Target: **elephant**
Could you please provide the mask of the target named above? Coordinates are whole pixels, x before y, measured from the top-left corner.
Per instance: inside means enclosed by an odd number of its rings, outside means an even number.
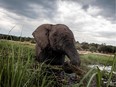
[[[43,24],[39,26],[32,34],[35,40],[36,44],[35,51],[36,49],[36,60],[39,62],[45,62],[46,64],[57,65],[63,65],[65,60],[65,55],[70,59],[70,63],[73,65],[80,66],[81,63],[79,54],[76,49],[75,46],[75,41],[74,36],[72,32],[68,27],[69,26],[67,26],[63,24],[54,24],[56,25],[50,24]]]

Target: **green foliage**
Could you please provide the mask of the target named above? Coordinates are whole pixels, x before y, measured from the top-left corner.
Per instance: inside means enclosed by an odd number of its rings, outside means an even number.
[[[52,80],[48,80],[51,76],[48,77],[47,75],[48,74],[42,73],[46,71],[46,68],[43,68],[44,64],[36,64],[35,66],[34,57],[34,48],[33,50],[34,46],[32,45],[25,45],[24,43],[16,42],[1,40],[0,43],[0,87],[47,87],[54,83],[53,82]],[[36,69],[35,67],[36,65]]]
[[[107,53],[112,53],[112,54],[116,53],[116,46],[114,46],[103,44],[89,43],[85,42],[79,43],[78,40],[75,44],[75,45],[78,50],[82,50],[94,52]],[[35,42],[34,38],[26,37],[16,36],[10,35],[0,34],[0,39],[10,40],[17,41],[21,41],[22,42],[27,41],[32,43],[36,43]],[[15,26],[11,29],[12,30]],[[9,33],[11,32],[10,30]]]
[[[54,78],[57,78],[55,77],[47,74],[46,71],[46,67],[44,63],[43,64],[39,64],[34,61],[34,54],[35,56],[34,49],[35,51],[34,47],[35,45],[23,42],[16,42],[12,41],[0,40],[0,87],[55,87],[55,86],[57,82],[55,82]],[[113,71],[116,71],[116,57],[110,56],[101,55],[95,54],[87,54],[85,55],[81,55],[82,67],[85,63],[84,69],[87,65],[92,64],[97,64],[108,65],[112,65],[112,69],[110,73],[107,75],[108,77],[107,87],[110,85],[111,84],[109,84],[113,75]],[[82,78],[78,84],[74,84],[74,87],[91,87],[91,84],[94,79],[96,79],[97,87],[101,87],[102,82],[101,80],[104,74],[103,70],[102,72],[97,66],[97,69],[95,68],[90,69]]]
[[[97,50],[98,49],[94,46],[92,46],[88,49],[92,52],[96,52]]]
[[[95,65],[93,64],[100,65],[98,64],[103,65],[108,65],[106,66],[112,65],[113,57],[113,56],[102,55],[98,54],[86,54],[84,55],[80,55],[81,57],[82,62],[86,65],[91,64]]]
[[[100,47],[99,45],[98,51],[104,53],[115,53],[116,51],[116,47],[109,45],[101,45]]]
[[[75,45],[76,49],[81,50],[82,50],[81,45],[78,41],[77,41]]]
[[[87,50],[89,49],[89,44],[86,42],[82,42],[81,45],[82,49]]]
[[[111,72],[109,74],[109,78],[107,83],[107,87],[109,87],[110,82],[113,75],[113,71],[115,71],[116,65],[116,56],[115,54],[112,64]]]
[[[94,52],[107,53],[113,54],[116,53],[116,46],[114,46],[103,44],[90,43],[90,44],[86,42],[79,43],[77,40],[75,47],[76,45],[76,47],[78,50],[82,50]]]
[[[110,72],[108,73],[109,75],[108,76],[108,80],[106,85],[104,86],[103,83],[102,78],[103,80],[103,75],[105,74],[103,70],[102,72],[99,68],[100,67],[95,67],[89,70],[83,77],[79,83],[74,85],[74,87],[91,87],[92,80],[95,80],[96,87],[111,87],[115,87],[116,85],[110,86],[111,79],[113,78],[113,71],[115,71],[116,61],[116,56],[114,56],[112,63],[112,68]],[[86,79],[87,83],[86,85],[83,85],[85,82]]]
[[[17,41],[21,41],[22,42],[27,41],[33,43],[35,43],[34,38],[26,37],[16,36],[10,35],[0,34],[0,39],[10,40]],[[9,32],[10,32],[10,31],[9,30]]]

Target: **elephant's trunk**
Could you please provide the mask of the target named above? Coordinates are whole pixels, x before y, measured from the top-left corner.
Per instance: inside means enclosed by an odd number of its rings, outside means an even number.
[[[71,64],[78,66],[80,66],[81,62],[80,59],[79,54],[76,49],[74,45],[72,46],[68,46],[66,50],[65,49],[66,54],[70,60]]]

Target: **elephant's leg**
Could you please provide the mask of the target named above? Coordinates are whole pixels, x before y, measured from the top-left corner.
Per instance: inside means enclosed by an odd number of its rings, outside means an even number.
[[[50,48],[46,47],[48,48],[46,48],[41,51],[37,51],[37,60],[40,62],[45,62],[46,64],[57,65],[63,65],[64,64],[65,54],[62,52],[58,51],[54,51]],[[38,48],[37,50],[39,50]]]
[[[42,61],[40,62],[45,62],[46,64],[57,65],[63,65],[64,64],[65,54],[51,50],[51,49],[47,50],[43,50],[40,54],[39,57],[40,57]]]
[[[51,57],[52,59],[52,53],[53,55],[52,51],[53,50],[51,50],[47,47],[42,50],[41,51],[38,56],[38,61],[41,62],[50,63]]]

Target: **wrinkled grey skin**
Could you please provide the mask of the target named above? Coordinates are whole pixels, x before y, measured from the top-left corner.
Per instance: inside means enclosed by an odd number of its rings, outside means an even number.
[[[44,24],[40,26],[31,34],[33,35],[36,42],[36,57],[37,61],[41,62],[45,62],[45,63],[49,64],[49,63],[53,65],[60,65],[64,64],[65,56],[66,54],[70,60],[70,61],[73,65],[80,66],[80,58],[78,53],[76,49],[74,43],[76,42],[74,42],[75,40],[72,32],[66,25],[60,24],[53,25],[51,24]]]

